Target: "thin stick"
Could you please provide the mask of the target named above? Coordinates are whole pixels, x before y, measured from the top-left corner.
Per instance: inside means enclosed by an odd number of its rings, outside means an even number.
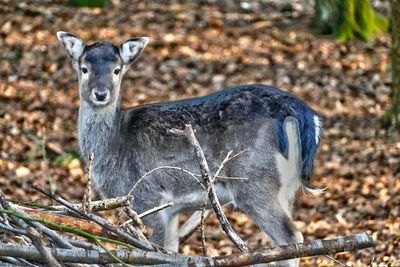
[[[42,140],[41,144],[42,154],[44,165],[44,178],[48,180],[50,189],[53,195],[56,191],[56,187],[52,179],[49,168],[49,162],[47,157],[46,146],[47,139],[46,136],[46,128],[44,127],[42,127]]]
[[[201,239],[202,249],[202,254],[205,256],[207,256],[207,246],[205,232],[205,213],[208,200],[208,197],[210,193],[211,187],[209,186],[206,191],[206,193],[203,202],[204,203],[201,211],[200,228]]]
[[[205,187],[202,183],[196,176],[197,175],[185,169],[179,167],[167,166],[161,166],[156,168],[155,168],[141,176],[138,180],[134,185],[127,195],[132,195],[134,191],[139,185],[141,183],[142,183],[145,178],[151,174],[159,170],[162,170],[167,169],[180,171],[184,172],[188,174],[192,177],[205,189]]]
[[[207,255],[207,247],[205,235],[205,213],[207,205],[208,200],[208,196],[210,193],[211,188],[216,178],[222,170],[226,162],[230,161],[230,155],[234,152],[230,150],[224,159],[219,166],[216,172],[210,182],[207,188],[203,203],[201,214],[200,229],[201,235],[202,249],[203,255]]]
[[[349,266],[332,257],[329,255],[324,255],[325,257],[331,260],[341,266],[345,267],[349,267]]]
[[[231,160],[248,151],[247,149],[242,151],[241,151],[231,157],[232,152],[234,151],[229,151],[224,159],[219,166],[210,183],[207,188],[203,204],[203,207],[201,212],[200,229],[201,235],[202,247],[203,255],[206,255],[207,251],[205,235],[205,218],[206,218],[205,214],[208,200],[208,196],[210,192],[212,185],[217,178],[224,167],[226,163],[227,163]]]
[[[142,233],[138,230],[134,233],[136,237],[134,237],[123,231],[116,226],[110,223],[104,219],[91,213],[86,213],[78,209],[73,205],[61,197],[56,194],[50,194],[40,187],[34,184],[32,187],[45,195],[52,198],[58,202],[65,206],[78,215],[79,215],[98,224],[107,230],[112,232],[119,236],[136,247],[148,251],[154,251],[155,249],[149,241],[144,237]]]
[[[202,212],[200,211],[195,211],[185,223],[180,227],[178,231],[179,235],[179,244],[182,244],[194,233],[201,222],[201,216]],[[206,218],[211,214],[211,210],[206,210],[204,217]]]
[[[141,176],[138,180],[134,185],[127,195],[127,196],[132,195],[134,190],[141,184],[146,177],[155,172],[159,170],[163,170],[167,169],[185,172],[195,179],[202,187],[203,189],[207,189],[206,188],[203,184],[198,178],[198,177],[202,177],[201,174],[197,174],[185,169],[179,167],[169,166],[162,166],[155,168]],[[233,177],[227,176],[218,176],[220,175],[216,176],[217,179],[234,180],[248,180],[248,178],[244,177],[239,177],[231,176]],[[246,151],[241,151],[244,152]]]
[[[74,247],[67,241],[67,240],[59,235],[54,231],[50,229],[39,223],[33,222],[30,223],[30,224],[41,230],[45,235],[55,241],[60,247],[69,249]],[[11,210],[28,217],[24,212],[16,208],[15,206],[8,203],[2,190],[0,188],[0,203],[4,209]],[[17,218],[12,219],[17,220],[20,224],[22,221]],[[26,228],[26,226],[25,226],[21,228]]]
[[[174,205],[174,203],[170,201],[170,202],[167,203],[153,208],[138,215],[140,219],[141,218],[142,218],[159,211],[165,209]]]
[[[165,209],[174,205],[174,203],[173,202],[169,202],[156,207],[155,207],[142,213],[138,215],[132,210],[131,211],[127,210],[126,211],[129,217],[131,217],[132,218],[128,220],[121,224],[123,227],[130,223],[134,222],[140,225],[141,223],[143,226],[143,222],[141,220],[142,218],[159,211]]]
[[[39,233],[32,227],[28,227],[27,230],[28,236],[31,240],[34,245],[43,257],[44,257],[45,261],[49,266],[62,267],[61,265],[53,256],[49,251],[45,249],[42,239],[40,237]]]
[[[6,257],[1,257],[0,259],[1,260],[11,263],[10,267],[11,266],[21,266],[36,267],[40,267],[37,265],[35,265],[25,260],[20,258]],[[0,261],[0,262],[1,264],[2,262]]]
[[[236,234],[222,210],[222,208],[211,182],[211,176],[205,156],[203,151],[199,143],[194,134],[193,128],[189,125],[185,125],[184,134],[188,140],[194,148],[197,159],[198,159],[202,176],[207,186],[210,185],[209,198],[213,208],[220,222],[222,228],[234,244],[243,252],[248,251],[247,247],[238,235]]]
[[[20,214],[15,211],[9,210],[0,210],[1,213],[11,214],[9,215],[15,216],[20,219],[27,223],[32,222],[36,222],[44,224],[49,226],[60,231],[72,233],[83,237],[98,244],[102,241],[106,241],[107,242],[112,243],[126,247],[132,249],[136,248],[135,247],[129,244],[116,239],[92,234],[87,231],[81,229],[63,225],[49,221],[49,220],[37,218],[31,218]]]
[[[19,218],[15,216],[11,216],[11,218],[15,223],[17,225],[21,228],[26,229],[26,233],[29,238],[38,251],[44,259],[47,264],[51,266],[61,267],[61,266],[55,258],[48,251],[44,249],[43,241],[42,241],[38,232],[31,226]],[[12,208],[10,204],[7,202],[3,192],[2,192],[0,188],[0,202],[2,206],[8,209]],[[14,212],[18,214],[17,210],[12,212]],[[7,255],[2,255],[5,256],[9,256]]]
[[[16,228],[9,225],[8,225],[1,223],[0,224],[0,229],[4,230],[5,231],[9,232],[15,235],[23,235],[27,236],[28,234],[25,230]]]
[[[90,207],[90,208],[93,212],[110,210],[122,207],[130,206],[133,197],[131,196],[123,196],[121,197],[105,199],[97,201],[92,201]],[[58,206],[51,206],[48,208],[59,210],[65,210],[63,211],[70,210],[64,206],[60,205]],[[79,209],[82,209],[82,204],[73,204],[73,206]]]
[[[10,225],[6,214],[1,214],[0,216],[2,219],[4,223],[4,224],[9,225]],[[3,207],[0,201],[0,209],[1,209],[5,208]]]
[[[145,227],[141,219],[137,213],[132,209],[130,207],[126,207],[125,209],[124,207],[124,211],[130,219],[125,222],[122,225],[121,223],[121,227],[127,227],[130,223],[134,223],[134,225],[138,227],[142,232],[144,231]]]
[[[92,169],[93,165],[94,155],[92,152],[89,156],[88,166],[87,175],[87,180],[88,178],[87,184],[86,191],[84,195],[83,200],[82,207],[85,212],[92,212],[91,207],[92,207],[91,203],[92,195],[92,182]]]

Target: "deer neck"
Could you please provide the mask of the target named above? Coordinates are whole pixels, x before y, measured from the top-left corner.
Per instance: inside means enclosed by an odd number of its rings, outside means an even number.
[[[81,102],[79,110],[78,125],[78,139],[82,157],[85,162],[91,153],[93,153],[95,158],[95,162],[100,162],[105,157],[112,157],[113,152],[116,150],[118,138],[121,114],[120,101],[119,99],[118,101],[105,107],[97,108],[84,101]]]

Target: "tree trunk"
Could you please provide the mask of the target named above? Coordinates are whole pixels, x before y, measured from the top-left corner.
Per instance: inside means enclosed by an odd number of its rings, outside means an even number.
[[[396,0],[390,0],[391,8],[391,38],[392,42],[391,47],[391,57],[392,79],[391,92],[392,106],[387,110],[385,115],[383,118],[383,122],[384,126],[388,127],[392,126],[400,130],[400,1]]]
[[[388,22],[386,18],[376,13],[371,5],[370,0],[315,0],[315,13],[311,21],[311,26],[317,30],[320,34],[333,34],[341,41],[349,41],[357,38],[368,42],[372,37],[385,31],[388,29]]]

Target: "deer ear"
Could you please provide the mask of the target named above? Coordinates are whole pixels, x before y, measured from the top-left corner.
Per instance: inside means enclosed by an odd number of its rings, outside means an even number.
[[[135,60],[140,54],[148,43],[149,42],[149,38],[145,37],[139,37],[141,38],[136,38],[127,40],[120,44],[119,48],[119,52],[123,62],[126,66],[134,62]]]
[[[61,44],[65,50],[72,61],[78,61],[80,56],[81,56],[85,46],[84,42],[78,37],[72,34],[65,32],[59,31],[58,33],[57,31],[57,36],[60,41]]]

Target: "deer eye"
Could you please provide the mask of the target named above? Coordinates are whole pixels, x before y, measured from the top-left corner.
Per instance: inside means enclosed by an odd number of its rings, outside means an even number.
[[[82,67],[81,69],[82,73],[86,74],[88,71],[88,69],[86,67]]]
[[[117,75],[120,73],[120,68],[119,70],[118,68],[114,70],[114,74]]]

